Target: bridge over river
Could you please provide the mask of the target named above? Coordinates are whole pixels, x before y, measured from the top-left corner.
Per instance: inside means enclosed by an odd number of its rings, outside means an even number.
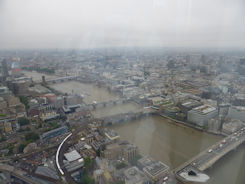
[[[102,120],[105,126],[119,123],[131,121],[145,116],[151,115],[156,113],[157,112],[153,109],[139,109],[133,112],[124,113],[112,115],[113,116],[108,116],[100,118],[98,119],[101,120]]]
[[[231,151],[235,149],[240,145],[245,142],[245,128],[241,128],[240,130],[232,134],[225,138],[221,141],[213,145],[188,161],[181,165],[175,169],[174,168],[174,172],[177,178],[183,182],[188,182],[190,177],[185,174],[191,171],[192,171],[203,174],[204,171],[209,168],[225,155]]]
[[[87,104],[88,108],[91,110],[99,108],[108,107],[121,104],[129,102],[132,102],[132,99],[128,98],[119,98],[121,99],[112,100],[104,102],[95,102],[91,104]]]
[[[54,84],[62,82],[65,82],[78,79],[80,76],[66,76],[62,77],[56,77],[58,78],[48,79],[44,81],[48,84]],[[43,83],[43,81],[41,80],[37,80],[39,81],[35,81],[35,83]]]

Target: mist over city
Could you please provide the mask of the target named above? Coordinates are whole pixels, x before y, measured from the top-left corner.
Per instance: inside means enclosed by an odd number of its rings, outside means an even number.
[[[245,0],[88,0],[0,0],[0,180],[0,184],[156,184],[182,184],[187,183],[200,184],[245,184],[245,154],[245,23]]]
[[[8,49],[15,48],[19,49],[26,48],[91,48],[127,46],[150,47],[154,46],[167,47],[222,47],[236,48],[245,47],[245,41],[244,34],[245,30],[244,17],[245,2],[242,0],[228,1],[230,0],[199,0],[195,1],[191,0],[136,0],[132,1],[128,0],[106,0],[102,1],[98,0],[83,1],[73,0],[69,1],[65,0],[24,0],[20,1],[12,0],[1,0],[0,3],[0,48]]]

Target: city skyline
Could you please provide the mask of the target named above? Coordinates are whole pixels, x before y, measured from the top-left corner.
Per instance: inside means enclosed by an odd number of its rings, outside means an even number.
[[[152,184],[182,184],[186,183],[231,184],[245,184],[245,105],[245,0],[102,0],[81,1],[77,0],[0,0],[0,163],[0,184],[18,183],[39,184]]]
[[[213,50],[205,53],[205,49],[192,51],[175,49],[169,50],[152,48],[148,49],[124,49],[58,50],[41,49],[7,51],[1,50],[0,55],[1,66],[0,85],[0,144],[1,162],[6,163],[0,166],[0,183],[7,183],[21,180],[29,183],[38,184],[48,181],[67,183],[99,184],[133,184],[137,182],[150,182],[156,184],[174,184],[189,181],[207,181],[211,184],[226,183],[244,183],[245,179],[241,173],[244,169],[245,115],[245,89],[244,85],[245,67],[245,58],[243,52],[222,51]]]

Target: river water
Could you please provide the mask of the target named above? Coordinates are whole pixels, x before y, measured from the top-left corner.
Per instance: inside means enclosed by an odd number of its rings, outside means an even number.
[[[60,91],[64,93],[75,93],[81,95],[81,94],[84,95],[84,101],[89,104],[93,103],[93,101],[102,102],[108,101],[110,100],[114,100],[119,98],[119,96],[112,93],[109,93],[107,89],[102,87],[100,88],[95,85],[91,84],[86,84],[74,81],[70,81],[68,82],[60,83],[50,86],[53,88],[58,91]]]
[[[118,132],[122,140],[127,140],[133,143],[139,147],[141,153],[149,155],[173,168],[186,161],[200,152],[209,146],[222,139],[222,137],[213,135],[198,131],[188,127],[177,125],[173,122],[167,119],[157,116],[153,116],[126,123],[111,126],[111,128]],[[210,184],[245,184],[245,147],[243,144],[241,147],[227,155],[206,172],[212,178],[207,182]],[[84,96],[85,102],[90,103],[94,101],[106,101],[119,98],[117,95],[110,93],[104,88],[99,88],[92,84],[84,84],[72,81],[53,85],[52,87],[64,93],[69,93],[73,92],[86,95]],[[140,108],[137,104],[130,103],[97,109],[92,112],[95,117],[100,117],[133,111],[136,109]]]
[[[159,116],[153,116],[118,125],[111,126],[111,128],[118,132],[122,140],[126,139],[129,140],[139,147],[141,152],[145,155],[149,155],[156,159],[161,161],[168,165],[172,169],[178,166],[184,162],[191,158],[209,146],[221,139],[220,137],[208,134],[186,127],[178,125],[169,120]]]
[[[177,125],[169,120],[158,116],[150,117],[122,124],[110,126],[113,129],[120,134],[122,140],[129,140],[139,147],[142,154],[149,155],[156,159],[161,161],[166,164],[172,169],[178,166],[221,139],[222,137],[201,132],[188,127]],[[243,145],[236,150],[232,152],[218,162],[211,168],[206,173],[212,178],[208,181],[208,184],[245,184],[245,146]]]
[[[95,116],[93,117],[99,118],[107,116],[111,116],[117,114],[126,113],[131,112],[136,110],[134,109],[137,109],[142,108],[140,106],[134,103],[126,103],[122,104],[108,107],[98,108],[100,109],[96,109],[91,113]]]
[[[32,77],[32,80],[35,81],[40,81],[42,80],[42,76],[45,76],[46,81],[48,79],[53,79],[58,77],[54,75],[49,75],[40,73],[35,71],[22,71],[22,73],[29,77]]]
[[[220,160],[211,168],[206,172],[212,178],[206,183],[211,184],[245,184],[245,145],[243,144],[236,150],[231,152],[225,156],[225,157]]]

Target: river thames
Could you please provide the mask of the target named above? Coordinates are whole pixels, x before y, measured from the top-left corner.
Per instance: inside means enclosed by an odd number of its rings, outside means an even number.
[[[114,129],[120,136],[122,140],[127,140],[139,147],[141,154],[151,155],[154,159],[159,160],[168,165],[172,169],[183,163],[203,150],[218,141],[222,139],[222,137],[205,133],[191,128],[180,125],[162,117],[156,116],[153,116],[144,118],[125,123],[110,126],[109,128]],[[243,145],[236,150],[227,155],[206,172],[212,178],[207,182],[210,184],[245,184],[245,177],[244,173],[245,169],[245,146]],[[72,81],[53,85],[51,87],[63,93],[72,93],[83,94],[86,103],[91,103],[94,101],[106,101],[119,98],[119,96],[111,93],[106,89],[98,87],[92,84],[84,84]],[[97,109],[92,112],[95,117],[100,117],[133,111],[141,107],[136,104],[130,103],[120,105]]]

